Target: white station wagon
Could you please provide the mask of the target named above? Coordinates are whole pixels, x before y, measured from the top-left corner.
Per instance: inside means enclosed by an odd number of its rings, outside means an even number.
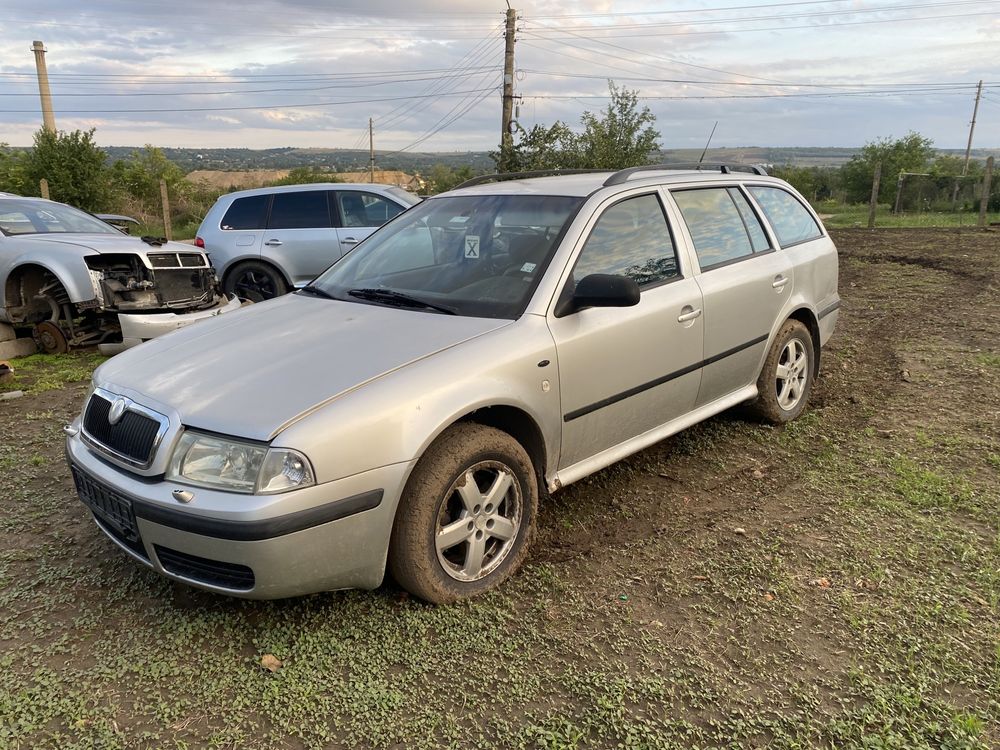
[[[839,313],[837,251],[815,213],[793,188],[758,169],[678,169],[663,165],[600,173],[477,180],[421,203],[395,218],[302,290],[153,340],[100,366],[82,416],[66,428],[68,456],[79,494],[103,532],[136,560],[171,578],[222,593],[253,598],[283,597],[339,588],[375,588],[389,569],[401,586],[431,602],[449,602],[487,590],[510,576],[526,558],[542,493],[555,491],[725,409],[749,401],[765,419],[783,423],[801,414]]]

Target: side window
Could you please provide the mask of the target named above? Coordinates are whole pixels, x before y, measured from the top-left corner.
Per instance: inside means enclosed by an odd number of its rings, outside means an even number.
[[[703,188],[675,191],[671,194],[681,211],[692,238],[702,270],[753,255],[754,248],[744,217],[727,188]]]
[[[236,199],[225,213],[220,225],[222,230],[240,230],[263,229],[265,225],[267,206],[269,195],[259,195]]]
[[[371,193],[359,191],[335,191],[341,219],[341,227],[376,227],[380,226],[403,211],[403,207],[381,196]]]
[[[588,275],[598,273],[627,275],[643,287],[679,276],[677,257],[665,216],[657,196],[650,194],[624,200],[605,210],[596,223],[581,252],[573,271],[574,283]]]
[[[268,223],[268,229],[327,228],[332,226],[330,220],[328,203],[325,191],[302,191],[296,192],[275,193]]]
[[[799,200],[785,190],[779,188],[758,186],[748,188],[763,210],[781,245],[786,246],[822,237],[822,231],[810,213]]]

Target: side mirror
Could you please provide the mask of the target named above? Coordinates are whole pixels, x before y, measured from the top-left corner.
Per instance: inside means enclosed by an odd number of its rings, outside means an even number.
[[[585,277],[578,282],[572,296],[565,295],[555,310],[556,317],[562,317],[576,311],[589,307],[627,307],[637,305],[640,300],[640,290],[636,280],[623,275],[603,274],[592,274]]]

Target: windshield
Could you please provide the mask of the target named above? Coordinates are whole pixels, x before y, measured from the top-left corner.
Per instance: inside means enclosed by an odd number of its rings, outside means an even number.
[[[362,299],[372,303],[406,305],[405,295],[416,308],[420,303],[466,316],[514,319],[522,313],[567,224],[582,203],[584,198],[559,196],[479,195],[428,199],[396,218],[312,282],[322,292],[340,299]]]
[[[8,236],[12,235],[58,233],[84,233],[121,234],[118,230],[102,221],[82,211],[63,204],[30,200],[0,199],[0,232]]]

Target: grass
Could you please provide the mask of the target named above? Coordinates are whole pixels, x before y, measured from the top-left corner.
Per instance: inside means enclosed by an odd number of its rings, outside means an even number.
[[[13,377],[0,383],[0,392],[21,390],[30,394],[62,389],[69,384],[89,381],[93,370],[107,358],[94,352],[76,353],[56,355],[37,354],[10,360],[14,370]]]
[[[876,213],[876,227],[885,228],[976,227],[979,212],[904,212],[893,214],[890,207],[880,205]],[[867,205],[829,205],[821,203],[815,206],[816,210],[825,216],[824,223],[828,228],[838,228],[867,227],[869,209]],[[1000,222],[1000,212],[987,213],[986,224]]]

